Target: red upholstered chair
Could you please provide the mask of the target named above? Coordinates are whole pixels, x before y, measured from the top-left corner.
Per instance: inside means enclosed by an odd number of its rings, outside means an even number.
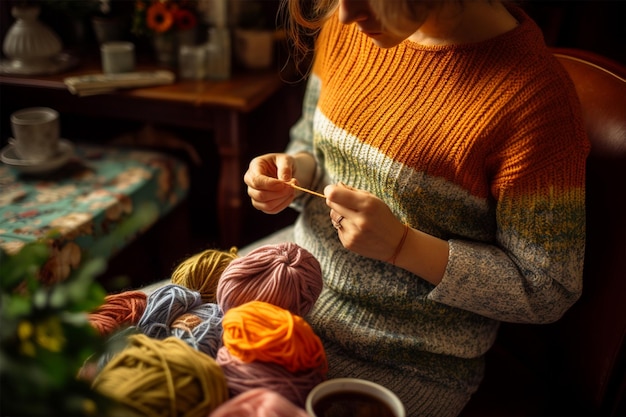
[[[592,145],[587,167],[587,240],[584,270],[584,287],[582,297],[562,319],[550,325],[520,325],[504,323],[495,346],[488,354],[486,376],[482,386],[463,412],[461,416],[566,416],[585,415],[626,416],[626,67],[607,58],[585,51],[573,49],[553,49],[554,53],[574,81],[582,105],[586,128]]]

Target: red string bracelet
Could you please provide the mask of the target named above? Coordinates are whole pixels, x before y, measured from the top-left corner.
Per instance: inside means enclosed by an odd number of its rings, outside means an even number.
[[[409,229],[409,225],[408,224],[404,224],[404,230],[403,235],[393,254],[386,262],[388,262],[394,265],[395,265],[396,259],[400,252],[404,244],[408,234]]]

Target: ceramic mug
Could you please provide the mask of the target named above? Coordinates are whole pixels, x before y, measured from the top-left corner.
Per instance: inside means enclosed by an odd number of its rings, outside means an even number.
[[[13,136],[9,141],[12,146],[14,146],[16,155],[24,160],[39,161],[43,161],[49,159],[55,155],[58,151],[60,140],[60,125],[59,114],[56,110],[46,107],[32,107],[19,110],[11,114],[10,119]]]
[[[325,381],[314,387],[307,396],[304,408],[311,417],[349,417],[363,415],[374,415],[378,417],[406,417],[406,412],[404,406],[398,397],[389,389],[373,382],[356,378],[338,378]]]
[[[131,42],[113,41],[115,42],[106,42],[101,45],[101,56],[103,73],[108,74],[124,73],[134,71],[135,67],[135,55],[134,44]]]

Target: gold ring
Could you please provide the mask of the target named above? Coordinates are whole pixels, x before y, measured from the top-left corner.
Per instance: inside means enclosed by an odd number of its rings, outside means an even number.
[[[344,216],[340,216],[336,221],[334,220],[332,220],[332,223],[334,227],[338,230],[342,228],[342,227],[341,223],[344,218]]]

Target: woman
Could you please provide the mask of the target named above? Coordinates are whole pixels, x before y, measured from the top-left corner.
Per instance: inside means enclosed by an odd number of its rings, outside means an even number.
[[[484,354],[492,346],[500,321],[546,323],[559,319],[581,294],[585,228],[584,207],[585,161],[589,146],[584,132],[577,98],[571,80],[546,48],[540,29],[518,7],[496,0],[387,0],[318,2],[319,9],[303,16],[296,0],[289,0],[292,21],[304,28],[320,27],[301,120],[292,130],[292,140],[285,154],[269,154],[253,159],[244,178],[254,207],[274,214],[291,205],[301,211],[295,226],[295,241],[315,255],[322,267],[326,287],[308,319],[323,341],[329,357],[330,377],[353,376],[376,381],[398,393],[411,416],[455,416],[461,411],[482,380]],[[294,190],[290,183],[324,192],[325,199]]]

